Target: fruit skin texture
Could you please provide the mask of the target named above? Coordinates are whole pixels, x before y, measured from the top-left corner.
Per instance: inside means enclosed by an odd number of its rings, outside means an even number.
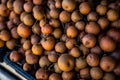
[[[31,32],[31,31],[28,26],[27,26],[22,23],[18,25],[17,30],[18,35],[23,38],[28,38],[30,36]]]
[[[103,73],[101,69],[98,67],[94,67],[90,69],[90,74],[93,79],[101,79],[103,77]]]
[[[64,23],[66,23],[70,21],[71,19],[71,14],[70,13],[66,11],[62,11],[59,16],[59,20]]]
[[[49,51],[53,49],[55,45],[55,40],[52,36],[48,36],[48,37],[44,39],[44,37],[41,41],[41,44],[44,49]]]
[[[75,77],[75,73],[72,71],[68,71],[70,72],[63,72],[62,75],[62,79],[65,80],[73,80]]]
[[[106,72],[110,72],[113,71],[116,65],[116,64],[115,60],[111,57],[107,56],[103,57],[102,57],[100,61],[100,66],[102,70]]]
[[[60,75],[56,73],[52,73],[49,77],[49,80],[62,80],[61,76]]]
[[[9,57],[11,61],[15,62],[19,62],[22,58],[21,54],[20,53],[16,51],[13,51],[11,52]]]
[[[114,21],[118,20],[119,16],[118,12],[112,9],[110,9],[107,13],[107,17],[109,21]]]
[[[59,43],[56,43],[55,47],[55,51],[60,53],[64,53],[66,50],[66,48],[65,43],[61,42],[57,42]]]
[[[41,26],[41,30],[42,34],[47,35],[51,34],[53,30],[52,26],[48,24],[45,24],[42,28]]]
[[[103,36],[105,37],[102,37],[99,43],[102,50],[107,51],[105,52],[110,52],[114,51],[116,47],[116,43],[109,37],[107,36]]]
[[[43,49],[41,45],[39,44],[34,44],[32,47],[32,51],[34,55],[41,55],[43,51]]]
[[[82,39],[82,42],[85,47],[90,48],[94,47],[96,44],[96,40],[95,36],[91,34],[89,34],[85,35]]]
[[[99,58],[97,54],[92,53],[88,54],[88,56],[86,58],[86,62],[87,60],[88,65],[94,67],[99,65]]]
[[[90,22],[86,25],[85,30],[85,32],[96,35],[100,33],[100,28],[98,24],[94,22]]]
[[[86,68],[80,70],[80,77],[85,79],[89,79],[90,77],[90,70],[87,66]]]
[[[48,70],[45,70],[41,68],[37,70],[35,76],[37,80],[48,80],[49,76],[49,74],[50,74]]]
[[[75,26],[69,26],[66,31],[67,36],[71,38],[75,38],[77,36],[78,32],[78,31]]]
[[[74,58],[71,56],[67,54],[63,54],[58,58],[58,62],[57,62],[60,69],[63,71],[68,72],[66,71],[71,71],[74,67]]]
[[[90,14],[88,13],[92,10],[91,9],[90,5],[86,2],[82,2],[79,6],[79,10],[81,14],[85,15]]]
[[[75,9],[76,5],[76,4],[75,0],[63,0],[62,3],[62,8],[67,11],[70,12],[71,12]]]

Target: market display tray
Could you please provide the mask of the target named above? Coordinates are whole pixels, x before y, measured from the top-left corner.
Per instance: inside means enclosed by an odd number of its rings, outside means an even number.
[[[12,67],[15,71],[24,77],[28,80],[36,80],[33,76],[26,72],[20,67],[19,66],[19,65],[11,61],[10,62],[9,56],[10,52],[9,53],[8,51],[4,57],[4,62],[8,65]]]

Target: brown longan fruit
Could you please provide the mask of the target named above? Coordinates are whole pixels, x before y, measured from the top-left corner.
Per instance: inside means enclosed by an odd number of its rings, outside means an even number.
[[[27,1],[29,2],[24,3],[23,7],[26,13],[27,12],[29,12],[27,13],[32,12],[33,7],[33,3],[31,1]]]
[[[59,10],[55,9],[51,9],[49,13],[51,17],[51,18],[55,19],[59,18]]]
[[[55,47],[55,51],[60,53],[64,53],[66,51],[66,47],[64,42],[59,42],[57,43],[56,43]]]
[[[48,54],[48,60],[51,62],[57,62],[58,58],[59,57],[57,52],[53,51],[50,51]]]
[[[95,22],[90,22],[86,25],[85,30],[85,32],[96,35],[100,33],[100,29],[99,25]]]
[[[116,10],[110,9],[107,13],[107,17],[109,21],[114,21],[118,20],[119,16],[119,14]]]
[[[90,13],[91,9],[91,8],[88,2],[82,2],[79,6],[79,10],[81,14],[86,15]]]
[[[111,58],[113,57],[107,56],[105,56],[101,58],[100,63],[100,67],[103,71],[108,72],[112,72],[114,69],[116,65],[115,59]]]
[[[6,30],[2,30],[0,33],[0,39],[4,41],[9,41],[11,37],[10,32]]]
[[[75,61],[76,68],[80,70],[81,69],[83,69],[87,67],[87,63],[85,58],[81,57],[77,57],[79,58],[76,58],[76,63]]]
[[[32,32],[35,34],[40,35],[41,33],[41,29],[38,23],[35,24],[34,22],[34,25],[32,27]]]
[[[91,53],[87,55],[86,60],[87,64],[92,67],[98,66],[99,64],[99,56],[97,54]]]
[[[32,15],[30,14],[28,14],[24,16],[23,20],[24,24],[28,26],[32,26],[34,22],[34,19]]]
[[[13,4],[14,0],[8,0],[7,3],[7,5],[6,5],[9,10],[13,10]]]
[[[75,0],[63,0],[62,3],[62,8],[67,11],[70,12],[71,12],[76,8],[76,4]]]
[[[103,76],[103,71],[98,67],[92,67],[90,70],[90,74],[93,79],[101,79]]]
[[[79,21],[75,23],[75,26],[78,30],[83,31],[84,31],[85,27],[85,22],[81,21]]]
[[[49,77],[49,80],[62,80],[61,75],[56,73],[52,73]]]
[[[53,30],[53,27],[49,24],[45,24],[42,28],[41,26],[41,30],[42,34],[47,35],[51,34]]]
[[[32,67],[30,64],[26,63],[24,63],[23,66],[23,70],[25,71],[29,71],[33,68]]]
[[[0,48],[1,48],[5,46],[5,42],[2,40],[0,40]]]
[[[0,4],[0,15],[4,17],[7,17],[8,16],[10,12],[6,6],[5,4]]]
[[[66,33],[68,37],[73,38],[77,37],[78,33],[78,31],[75,26],[68,26],[66,30]]]
[[[10,60],[14,62],[19,62],[22,58],[21,54],[17,51],[14,51],[14,50],[10,53],[9,58]]]
[[[30,40],[26,40],[23,44],[23,48],[24,50],[28,50],[31,49],[31,45],[32,47]]]
[[[80,56],[81,54],[81,53],[78,47],[75,47],[71,49],[69,53],[70,55],[76,58]]]
[[[82,42],[85,47],[90,48],[91,48],[95,46],[97,41],[96,40],[95,36],[91,34],[87,34],[82,38]]]
[[[102,50],[106,52],[110,52],[114,51],[116,47],[116,43],[109,37],[107,36],[105,36],[101,38],[99,44]]]
[[[68,39],[65,44],[67,48],[67,49],[71,49],[74,48],[77,43],[75,39]]]
[[[41,55],[43,51],[43,49],[41,45],[39,44],[34,44],[32,47],[32,51],[34,55]]]
[[[59,28],[58,28],[54,29],[54,31],[52,33],[52,34],[56,39],[60,39],[60,38],[62,35],[62,30]]]
[[[61,27],[60,26],[60,21],[57,19],[51,19],[49,22],[49,24],[55,28]]]
[[[62,79],[65,80],[73,80],[75,77],[75,73],[72,71],[68,71],[70,72],[63,72],[62,75]]]
[[[11,50],[15,48],[17,45],[17,41],[14,39],[12,39],[6,42],[6,47]]]
[[[98,17],[97,13],[95,12],[90,12],[87,16],[87,20],[90,21],[97,21]]]
[[[70,13],[66,11],[62,11],[59,15],[59,20],[64,23],[66,23],[70,21],[71,19],[71,14]]]
[[[73,11],[71,15],[71,20],[74,22],[80,21],[83,17],[79,12],[80,11]]]
[[[90,79],[90,70],[87,66],[86,68],[80,70],[80,77],[86,79]]]
[[[97,4],[96,11],[97,13],[102,16],[103,14],[104,16],[107,12],[107,6],[99,4],[98,6]]]

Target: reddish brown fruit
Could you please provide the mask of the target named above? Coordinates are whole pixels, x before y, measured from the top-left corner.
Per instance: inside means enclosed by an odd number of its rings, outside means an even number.
[[[113,71],[116,65],[116,64],[115,60],[111,57],[107,56],[103,57],[102,58],[100,61],[100,66],[102,70],[106,72],[110,72]]]
[[[81,69],[80,72],[80,77],[84,79],[89,79],[90,77],[90,70],[87,66],[87,68]]]
[[[51,34],[53,30],[53,27],[51,25],[47,24],[45,24],[42,28],[41,26],[41,30],[42,34],[47,35]]]
[[[75,77],[75,73],[72,71],[68,71],[70,72],[63,72],[62,75],[62,79],[65,80],[73,80]]]
[[[77,43],[75,39],[68,39],[65,44],[67,48],[67,49],[71,49],[74,48]]]

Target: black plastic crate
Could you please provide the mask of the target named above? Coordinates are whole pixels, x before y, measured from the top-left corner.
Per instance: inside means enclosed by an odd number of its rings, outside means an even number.
[[[6,53],[6,51],[7,51],[9,50],[5,47],[1,47],[3,48],[0,48],[0,62],[3,62],[3,59]]]
[[[28,80],[36,80],[33,76],[24,71],[19,65],[11,61],[10,60],[9,58],[10,52],[7,52],[5,56],[4,57],[4,62],[8,65],[12,67],[15,71],[24,77]]]

